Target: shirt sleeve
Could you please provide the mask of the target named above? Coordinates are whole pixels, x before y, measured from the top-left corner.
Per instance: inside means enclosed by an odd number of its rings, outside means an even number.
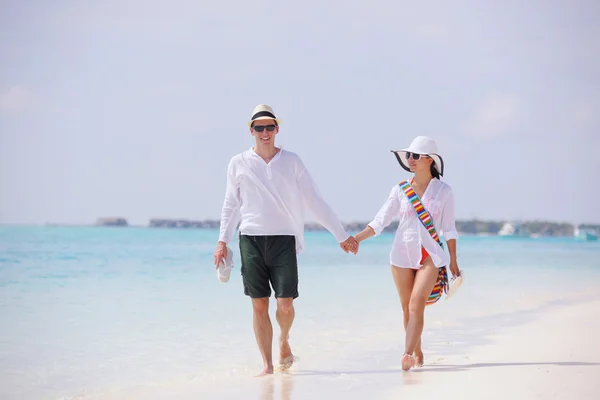
[[[376,215],[374,219],[368,224],[374,231],[376,236],[377,235],[381,234],[385,228],[392,222],[393,218],[399,215],[400,205],[399,192],[399,188],[396,184],[392,189],[387,199]]]
[[[341,221],[322,197],[312,177],[301,161],[299,161],[297,180],[299,188],[305,203],[315,216],[318,223],[327,229],[336,239],[340,243],[351,237],[345,229]]]
[[[234,234],[237,226],[241,219],[240,207],[241,203],[240,199],[239,188],[235,176],[234,162],[232,158],[228,166],[226,191],[221,213],[219,241],[227,243],[232,240]]]
[[[454,239],[458,239],[459,236],[455,224],[455,212],[454,197],[453,192],[450,188],[448,196],[447,196],[443,207],[441,225],[442,235],[446,241]]]

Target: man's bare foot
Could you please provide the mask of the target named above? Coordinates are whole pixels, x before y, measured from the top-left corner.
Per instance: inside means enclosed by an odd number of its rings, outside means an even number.
[[[254,376],[256,377],[261,377],[274,374],[273,373],[273,367],[272,365],[268,367],[266,367],[258,374]]]
[[[417,352],[416,350],[413,354],[415,359],[415,366],[418,367],[422,367],[424,364],[424,356],[422,352],[422,351]]]
[[[285,371],[291,367],[294,361],[294,357],[288,342],[287,339],[283,340],[280,339],[280,365],[279,367],[281,371]]]

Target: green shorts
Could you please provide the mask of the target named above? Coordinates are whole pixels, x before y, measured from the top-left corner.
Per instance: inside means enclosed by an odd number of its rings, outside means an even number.
[[[244,288],[244,294],[253,298],[260,298],[271,297],[271,283],[276,298],[298,298],[298,274],[295,237],[286,235],[270,236],[258,236],[240,235],[239,241],[241,258],[241,271]]]

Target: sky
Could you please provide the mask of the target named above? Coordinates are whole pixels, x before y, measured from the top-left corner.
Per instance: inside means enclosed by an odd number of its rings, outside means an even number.
[[[246,124],[256,104],[270,104],[283,122],[276,143],[300,155],[324,197],[343,221],[370,221],[397,182],[409,177],[389,151],[408,147],[414,136],[425,135],[435,139],[446,165],[444,180],[454,188],[457,219],[548,220],[573,223],[600,223],[600,3],[594,0],[458,1],[283,1],[109,0],[100,2],[0,0],[0,224],[94,223],[98,217],[121,216],[133,224],[146,224],[150,218],[219,219],[230,158],[254,145]]]

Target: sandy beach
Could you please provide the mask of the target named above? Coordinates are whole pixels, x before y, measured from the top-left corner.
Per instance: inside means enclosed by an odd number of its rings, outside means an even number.
[[[347,353],[347,360],[302,358],[289,373],[279,373],[267,378],[251,378],[251,369],[244,369],[211,381],[192,378],[188,380],[165,382],[95,395],[89,394],[81,398],[141,399],[194,398],[229,399],[317,399],[337,396],[347,399],[383,399],[410,398],[433,399],[441,397],[448,399],[562,399],[595,398],[600,388],[600,347],[598,340],[600,329],[600,301],[588,295],[575,294],[537,304],[537,306],[473,319],[461,324],[437,321],[438,332],[423,336],[427,365],[407,372],[401,370],[398,356],[402,348],[385,333],[376,341],[369,339],[345,344],[350,352],[352,347],[361,359]],[[314,344],[326,353],[327,343]],[[372,343],[372,351],[362,348],[367,342]]]
[[[522,323],[504,328],[498,325],[484,338],[488,343],[475,346],[469,351],[458,351],[453,355],[437,361],[438,365],[426,367],[411,374],[403,374],[405,384],[382,391],[378,398],[393,399],[400,393],[424,399],[435,398],[441,389],[445,398],[460,399],[504,399],[508,398],[523,399],[563,399],[596,398],[600,389],[600,346],[598,342],[600,331],[600,301],[587,302],[584,298],[577,301],[543,307],[543,311],[524,312],[513,317],[520,319]],[[467,331],[466,338],[471,336]]]

